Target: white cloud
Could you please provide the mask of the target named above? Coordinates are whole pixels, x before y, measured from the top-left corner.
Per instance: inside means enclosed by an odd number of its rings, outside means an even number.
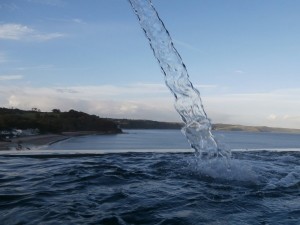
[[[8,23],[6,24],[0,24],[0,39],[13,40],[30,40],[45,41],[53,39],[60,38],[65,36],[65,34],[59,33],[42,33],[31,28],[25,25],[19,24]]]
[[[42,65],[28,66],[24,67],[20,67],[14,68],[19,71],[34,70],[49,70],[54,68],[56,66],[49,64],[40,64]]]
[[[0,81],[15,80],[23,79],[23,76],[21,75],[0,75]]]
[[[50,17],[46,19],[52,21],[59,23],[75,24],[80,25],[87,25],[88,23],[82,19],[80,18],[54,18]]]
[[[82,20],[83,19],[76,18],[72,19],[71,21],[78,24],[85,24],[87,23]]]
[[[61,93],[63,92],[67,94],[73,93],[71,94],[77,93],[82,98],[88,99],[92,96],[101,99],[141,99],[145,98],[154,97],[169,96],[169,91],[165,85],[158,84],[144,83],[134,83],[136,84],[122,85],[118,86],[114,85],[89,86],[62,87],[57,87],[56,90]]]
[[[26,26],[19,24],[1,24],[0,27],[0,39],[5,39],[18,40],[23,38],[27,36],[27,35],[31,35],[34,31]]]
[[[140,86],[133,90],[133,85],[124,86],[120,88],[116,86],[97,86],[77,87],[39,88],[28,86],[18,87],[0,86],[0,105],[7,107],[15,107],[25,109],[36,107],[42,110],[49,111],[54,108],[59,108],[64,111],[67,110],[74,109],[106,117],[128,118],[147,119],[169,121],[177,121],[179,117],[173,108],[173,100],[171,96],[167,97],[155,97],[155,90],[153,92],[154,96],[150,96],[150,88],[143,89],[140,87],[155,86],[154,84],[140,84]],[[132,96],[135,91],[135,98]]]
[[[278,116],[274,114],[270,114],[267,118],[269,120],[275,120],[279,117]]]
[[[28,2],[33,3],[42,4],[52,6],[61,6],[65,5],[65,2],[62,0],[27,0]]]
[[[8,10],[12,11],[17,9],[18,8],[15,3],[0,3],[0,10]]]
[[[18,99],[19,98],[13,95],[12,95],[8,98],[8,102],[9,106],[16,106],[20,105],[20,103]]]
[[[95,86],[69,87],[56,89],[56,91],[61,93],[63,90],[63,96],[67,99],[73,101],[81,100],[87,107],[85,108],[80,105],[75,105],[84,111],[89,110],[90,113],[98,113],[103,116],[108,117],[128,118],[153,119],[162,118],[169,121],[177,120],[177,116],[175,110],[173,110],[173,100],[166,87],[160,87],[160,85],[150,84],[137,84],[135,85],[129,85],[115,86],[111,85]],[[174,114],[169,117],[163,111],[170,111]]]
[[[246,73],[242,70],[235,70],[234,72],[238,74],[243,74]]]
[[[291,120],[295,121],[300,122],[300,116],[296,115],[285,115],[281,118],[284,120],[288,120],[286,121]]]
[[[39,40],[41,41],[45,41],[53,39],[61,38],[65,36],[65,34],[59,33],[51,33],[47,34],[38,34],[32,35],[33,39]]]
[[[213,96],[203,96],[204,104],[206,107],[208,115],[213,118],[213,122],[231,123],[249,125],[263,125],[275,127],[283,127],[300,128],[300,120],[297,119],[300,111],[300,100],[298,96],[300,95],[300,89],[288,89],[284,90],[276,90],[272,92],[265,93],[237,94],[232,94]]]
[[[211,89],[219,87],[217,86],[219,85],[211,84],[204,84],[200,85],[194,85],[194,87],[196,87],[198,89]]]

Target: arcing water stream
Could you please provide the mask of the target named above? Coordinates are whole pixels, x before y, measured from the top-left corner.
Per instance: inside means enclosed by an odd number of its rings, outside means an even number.
[[[211,132],[211,123],[207,116],[203,106],[199,91],[195,88],[189,79],[187,69],[173,43],[170,35],[164,24],[160,18],[156,10],[152,4],[151,0],[129,0],[132,7],[149,42],[151,47],[164,75],[166,85],[174,95],[175,99],[175,108],[180,115],[185,125],[182,130],[190,143],[191,147],[195,149],[197,155],[206,158],[214,158],[220,156],[229,157],[230,153],[229,151],[220,149],[214,137]]]

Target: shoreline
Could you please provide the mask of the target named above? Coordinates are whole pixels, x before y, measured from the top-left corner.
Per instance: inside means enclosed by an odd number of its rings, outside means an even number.
[[[51,145],[58,142],[69,139],[70,138],[78,136],[91,135],[97,134],[99,135],[108,134],[110,133],[91,131],[79,131],[77,132],[64,132],[61,134],[45,134],[28,136],[13,138],[12,137],[11,142],[1,141],[0,142],[0,151],[11,150],[13,149],[18,150],[31,150],[32,148],[36,148],[47,145]]]

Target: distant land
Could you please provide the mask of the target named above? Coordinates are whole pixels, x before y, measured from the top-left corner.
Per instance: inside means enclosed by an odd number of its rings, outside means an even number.
[[[0,131],[12,129],[39,129],[41,134],[50,133],[59,134],[65,132],[95,131],[104,134],[109,133],[113,134],[122,132],[122,129],[181,129],[183,125],[182,123],[174,122],[163,122],[148,120],[117,119],[109,118],[101,118],[95,115],[90,115],[86,113],[76,111],[72,109],[67,112],[62,112],[58,109],[54,109],[50,112],[41,112],[39,109],[35,108],[28,110],[0,108]],[[262,126],[249,126],[226,124],[221,124],[213,124],[213,130],[222,131],[236,131],[259,132],[272,132],[295,133],[300,133],[300,129],[277,128]]]
[[[222,124],[213,124],[213,130],[222,131],[237,131],[256,132],[269,132],[288,133],[300,133],[300,129],[282,128],[275,127],[259,126],[248,126],[240,125]]]
[[[170,122],[163,122],[148,120],[141,120],[123,119],[114,119],[110,118],[110,120],[114,121],[121,129],[181,129],[183,125],[182,123]]]
[[[34,133],[45,134],[50,133],[59,134],[65,132],[92,131],[100,133],[113,133],[120,133],[122,132],[118,125],[112,121],[108,119],[101,118],[95,115],[90,115],[86,113],[73,110],[69,110],[68,112],[62,112],[58,109],[53,109],[52,112],[42,112],[38,109],[34,108],[31,110],[24,110],[16,109],[0,108],[0,132],[5,133],[14,129],[16,133],[19,130],[37,130],[39,131]]]
[[[118,124],[120,128],[125,129],[180,129],[183,127],[183,123],[169,122],[162,122],[147,120],[142,120],[120,119],[110,119],[113,121],[117,124]],[[281,128],[262,126],[249,126],[239,125],[225,124],[221,124],[217,123],[219,124],[214,124],[212,125],[212,129],[218,131],[235,131],[256,132],[272,132],[293,133],[300,133],[300,129]]]

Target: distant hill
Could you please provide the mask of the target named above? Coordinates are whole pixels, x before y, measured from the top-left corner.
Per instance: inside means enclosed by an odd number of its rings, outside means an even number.
[[[98,116],[94,115],[90,115],[86,113],[73,110],[66,112],[62,112],[58,109],[53,109],[52,112],[42,112],[35,108],[27,111],[25,110],[16,109],[0,108],[0,130],[21,129],[38,129],[42,133],[59,133],[64,132],[87,131],[95,131],[103,133],[118,133],[122,132],[118,125],[112,121],[108,119],[99,118]]]
[[[118,124],[120,128],[125,129],[180,129],[183,127],[183,123],[169,122],[161,122],[149,120],[142,120],[120,119],[110,119],[113,121],[117,124]],[[211,129],[218,131],[237,131],[258,132],[272,132],[293,133],[300,133],[300,129],[277,128],[272,127],[260,126],[245,126],[241,125],[223,124],[213,124]]]
[[[239,125],[221,124],[213,124],[213,130],[224,131],[238,131],[257,132],[272,132],[291,133],[300,133],[300,129],[282,128],[273,127],[261,126],[247,126]]]
[[[121,129],[181,129],[183,125],[182,123],[170,122],[161,122],[149,120],[140,120],[122,119],[110,119],[113,121],[117,124],[118,124]]]

